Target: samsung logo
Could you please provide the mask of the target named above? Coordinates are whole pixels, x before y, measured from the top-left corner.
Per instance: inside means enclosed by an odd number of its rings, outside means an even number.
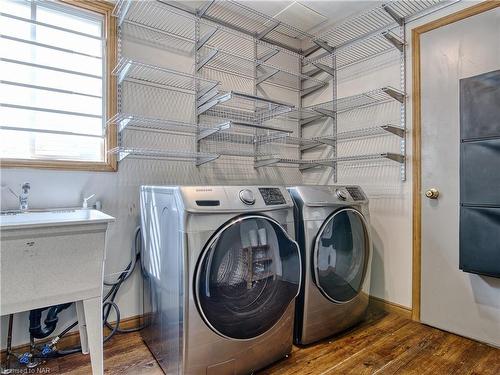
[[[208,192],[212,191],[212,189],[196,189],[196,192]]]

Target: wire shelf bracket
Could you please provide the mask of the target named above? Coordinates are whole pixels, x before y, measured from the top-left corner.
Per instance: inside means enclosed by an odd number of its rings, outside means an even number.
[[[396,48],[401,52],[405,51],[404,50],[405,43],[399,39],[399,38],[389,31],[385,32],[384,31],[381,35],[385,38]]]
[[[257,77],[256,81],[256,85],[260,85],[262,83],[266,81],[274,76],[279,73],[279,70],[276,69],[276,70],[270,72],[260,76],[261,77]]]
[[[390,17],[392,17],[400,27],[404,25],[404,17],[401,16],[395,11],[387,4],[383,4],[382,7],[382,9],[388,13]]]
[[[202,6],[196,10],[196,15],[201,18],[202,17],[206,14],[210,7],[214,4],[215,0],[210,0],[207,2]]]
[[[200,166],[202,165],[218,159],[221,156],[217,154],[214,155],[201,156],[197,156],[196,161],[196,166]]]
[[[320,71],[325,72],[331,76],[335,76],[335,70],[325,64],[318,62],[314,62],[316,63],[311,63],[317,68],[313,70],[318,72],[316,73],[317,75]],[[310,75],[310,71],[309,74],[307,75]]]
[[[197,65],[197,71],[199,71],[201,69],[213,59],[219,52],[219,50],[215,49],[213,49],[205,56],[203,58]]]
[[[278,49],[271,49],[271,50],[267,52],[262,55],[257,57],[256,65],[258,66],[267,61],[280,52],[279,51]]]
[[[302,126],[310,125],[312,123],[316,121],[324,118],[325,116],[321,114],[316,114],[318,115],[314,115],[314,116],[299,120],[299,125]]]
[[[229,120],[226,122],[211,128],[201,128],[197,136],[197,140],[199,143],[199,141],[208,137],[212,135],[228,129],[231,128],[232,124]]]
[[[402,92],[401,91],[391,87],[386,87],[381,90],[384,92],[394,99],[400,102],[400,103],[404,103],[406,95]]]
[[[317,84],[307,88],[300,91],[301,98],[303,98],[325,87],[328,83],[326,82],[318,84]]]
[[[312,78],[313,77],[324,71],[324,70],[316,66],[315,67],[315,68],[309,70],[303,73],[303,75],[307,76]],[[302,78],[302,81],[306,80],[308,78]]]
[[[326,42],[321,40],[316,39],[316,40],[313,41],[316,45],[325,50],[327,53],[332,54],[335,52],[335,48],[331,46]]]
[[[196,42],[196,49],[197,51],[201,49],[212,37],[219,29],[218,27],[215,27],[211,30],[210,30],[204,35]]]
[[[258,33],[255,37],[257,40],[261,40],[262,39],[271,32],[279,26],[280,26],[281,22],[277,21],[273,24],[272,24],[262,31]]]

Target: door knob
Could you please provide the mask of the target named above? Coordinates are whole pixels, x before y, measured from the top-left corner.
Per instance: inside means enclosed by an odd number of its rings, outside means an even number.
[[[425,192],[425,196],[430,199],[437,199],[439,195],[439,191],[435,188],[430,188]]]

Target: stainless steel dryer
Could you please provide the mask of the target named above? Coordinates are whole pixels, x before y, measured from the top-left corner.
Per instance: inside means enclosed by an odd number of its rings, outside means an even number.
[[[289,189],[296,206],[296,237],[301,249],[303,276],[302,288],[296,304],[295,342],[299,344],[308,344],[332,335],[353,326],[363,318],[368,303],[370,280],[371,249],[368,200],[359,186],[298,186]]]
[[[284,357],[291,351],[293,338],[294,300],[299,291],[301,278],[301,264],[298,244],[293,240],[294,222],[292,199],[284,187],[222,187],[164,187],[142,186],[141,191],[141,214],[144,243],[143,256],[144,272],[147,276],[145,291],[146,327],[143,331],[143,338],[166,374],[248,374]]]

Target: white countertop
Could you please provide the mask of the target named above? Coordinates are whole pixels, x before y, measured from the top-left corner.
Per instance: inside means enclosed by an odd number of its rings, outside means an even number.
[[[52,210],[5,213],[0,214],[0,229],[27,228],[35,227],[69,225],[80,224],[94,224],[106,222],[106,223],[113,222],[115,218],[100,211],[93,209],[56,209]]]

